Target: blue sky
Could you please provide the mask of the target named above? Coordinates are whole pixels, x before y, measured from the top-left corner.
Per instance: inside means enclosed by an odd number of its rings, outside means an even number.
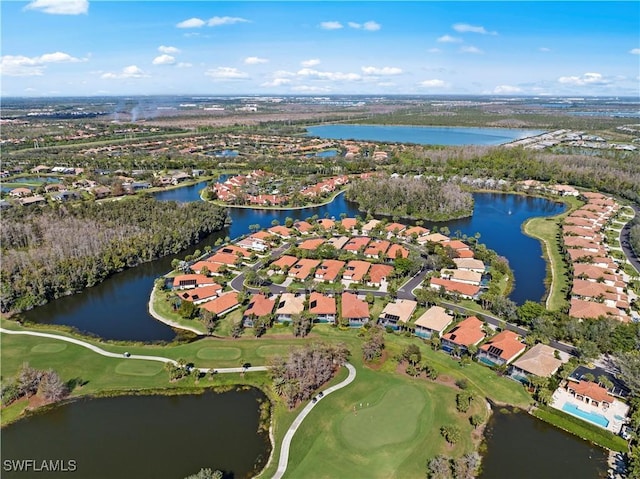
[[[640,95],[640,5],[636,2],[384,2],[352,2],[134,1],[38,0],[1,2],[1,96],[131,95],[138,94],[417,94],[590,95]]]

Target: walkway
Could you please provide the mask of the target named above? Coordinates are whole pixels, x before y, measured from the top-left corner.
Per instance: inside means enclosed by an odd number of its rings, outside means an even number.
[[[319,401],[328,395],[350,384],[356,378],[356,369],[349,363],[345,363],[345,367],[348,369],[349,373],[346,379],[339,383],[325,390],[322,397],[318,397],[316,402],[310,401],[307,405],[296,418],[286,433],[282,442],[277,470],[272,479],[281,479],[285,473],[288,465],[289,450],[292,438],[302,422]]]
[[[100,355],[107,357],[122,359],[126,357],[120,353],[112,353],[90,343],[74,338],[54,334],[31,331],[17,331],[0,328],[0,333],[6,334],[34,336],[41,337],[68,342],[84,347]],[[242,367],[224,368],[214,369],[218,373],[241,373],[255,371],[265,371],[269,368],[265,366],[255,366],[251,367]],[[169,358],[157,356],[139,355],[133,354],[125,358],[130,359],[146,360],[167,363],[178,364],[175,360]],[[212,368],[197,368],[202,372],[209,372]]]

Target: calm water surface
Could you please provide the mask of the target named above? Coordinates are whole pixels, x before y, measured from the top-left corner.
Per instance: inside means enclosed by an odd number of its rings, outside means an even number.
[[[544,130],[531,130],[496,128],[472,128],[450,127],[365,125],[323,125],[307,127],[308,136],[330,139],[346,139],[406,143],[461,146],[462,145],[499,145],[519,139],[542,134]]]
[[[606,476],[607,466],[606,451],[566,432],[552,426],[526,413],[514,413],[504,414],[495,410],[485,432],[487,451],[482,462],[482,472],[479,479],[598,479]]]
[[[125,479],[129,478],[180,479],[197,472],[202,468],[220,469],[235,479],[251,477],[255,467],[262,468],[268,458],[270,446],[266,435],[257,434],[259,423],[259,402],[267,398],[257,389],[183,396],[128,396],[94,399],[84,399],[20,421],[2,430],[2,459],[75,460],[78,468],[74,473],[11,473],[3,470],[2,478],[113,478]]]
[[[287,217],[306,218],[316,215],[339,218],[341,212],[353,217],[360,214],[355,205],[340,195],[331,203],[321,207],[296,210],[257,210],[246,208],[230,208],[231,226],[211,235],[198,245],[176,255],[166,257],[116,274],[104,282],[75,295],[64,297],[24,313],[23,317],[31,321],[72,326],[80,330],[112,340],[169,341],[175,338],[176,331],[148,315],[147,302],[155,279],[171,269],[171,259],[183,258],[197,249],[203,250],[206,245],[213,246],[216,240],[227,236],[235,238],[249,232],[249,225],[258,224],[262,227],[270,227],[274,218],[282,224]],[[480,232],[480,241],[507,258],[515,275],[515,287],[510,297],[519,304],[528,299],[538,301],[543,297],[546,272],[540,242],[521,234],[521,225],[529,217],[554,215],[563,211],[564,205],[543,199],[514,195],[480,193],[474,195],[475,203],[474,215],[470,218],[435,224],[426,224],[427,227],[448,227],[452,235],[458,232],[471,236]],[[155,197],[185,202],[199,200],[199,192],[207,183],[202,182],[192,186],[157,193]]]

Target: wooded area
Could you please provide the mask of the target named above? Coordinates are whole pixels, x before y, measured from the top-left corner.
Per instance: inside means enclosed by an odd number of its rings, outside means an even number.
[[[3,213],[3,226],[0,236],[3,260],[0,272],[0,307],[2,312],[27,310],[55,298],[73,293],[101,282],[111,274],[172,253],[177,253],[223,227],[227,218],[226,209],[202,202],[180,204],[173,202],[159,202],[151,198],[139,197],[126,200],[103,203],[79,203],[72,206],[58,205],[39,208],[13,208]]]
[[[357,202],[360,210],[370,213],[384,214],[404,218],[412,218],[434,220],[444,220],[468,216],[472,215],[473,207],[473,198],[471,194],[462,190],[459,185],[449,182],[440,182],[435,179],[409,178],[373,178],[355,181],[347,192],[346,197],[351,201]]]

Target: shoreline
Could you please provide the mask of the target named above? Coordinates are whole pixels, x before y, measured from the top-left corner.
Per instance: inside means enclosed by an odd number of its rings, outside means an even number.
[[[331,203],[340,195],[346,192],[346,188],[342,189],[335,193],[325,201],[321,203],[304,206],[271,206],[249,205],[232,205],[216,201],[218,200],[205,200],[203,197],[203,193],[206,188],[200,192],[200,199],[205,202],[211,203],[215,205],[227,208],[247,209],[268,210],[281,211],[310,209],[325,206]]]

